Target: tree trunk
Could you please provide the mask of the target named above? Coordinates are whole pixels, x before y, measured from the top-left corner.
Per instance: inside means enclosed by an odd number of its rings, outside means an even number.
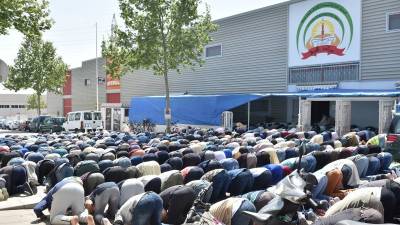
[[[41,103],[40,105],[41,101],[41,94],[39,93],[37,93],[37,105],[38,103],[37,107],[38,111],[38,116],[42,115],[41,114]]]
[[[171,116],[170,99],[169,85],[168,78],[168,73],[166,70],[164,73],[165,88],[166,98],[165,115],[166,133],[170,133],[171,131]]]

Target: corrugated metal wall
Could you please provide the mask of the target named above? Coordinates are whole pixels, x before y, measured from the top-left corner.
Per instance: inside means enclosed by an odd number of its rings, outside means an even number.
[[[400,12],[400,0],[362,0],[362,25],[361,60],[361,79],[367,80],[370,79],[400,79],[400,32],[386,32],[387,13],[394,12]]]
[[[96,68],[96,64],[95,59],[92,60],[84,61],[81,68],[75,68],[71,70],[72,78],[72,111],[89,110],[96,110]],[[99,84],[99,105],[106,102],[105,89],[105,84]],[[98,62],[99,70],[99,77],[105,78],[105,71],[104,66],[105,60],[100,58]],[[90,79],[90,86],[85,86],[85,79]]]
[[[287,119],[287,109],[286,111],[287,105],[287,98],[285,97],[272,97],[271,100],[271,116],[273,119],[273,121],[280,122],[286,121]]]
[[[209,45],[216,44],[222,44],[222,48],[223,56],[207,59],[204,67],[198,68],[194,71],[190,70],[185,71],[180,75],[172,72],[170,78],[171,92],[176,93],[203,94],[242,93],[254,93],[277,92],[286,91],[287,61],[287,31],[286,27],[288,15],[288,5],[281,5],[265,8],[248,13],[242,14],[216,21],[219,25],[219,30],[212,34],[214,41]],[[149,71],[137,71],[126,75],[122,78],[121,97],[122,103],[129,104],[132,96],[155,95],[164,95],[164,86],[162,77],[156,77]]]

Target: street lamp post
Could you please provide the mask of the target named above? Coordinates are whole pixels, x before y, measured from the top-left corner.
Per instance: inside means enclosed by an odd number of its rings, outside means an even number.
[[[99,111],[99,83],[98,66],[98,49],[97,32],[97,21],[96,23],[96,61],[95,59],[96,65],[96,71],[95,69],[96,73],[96,111]]]

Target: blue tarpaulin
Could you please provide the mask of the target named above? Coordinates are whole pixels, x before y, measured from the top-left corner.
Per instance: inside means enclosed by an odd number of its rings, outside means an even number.
[[[199,95],[197,96],[189,95],[171,96],[171,108],[172,122],[180,124],[211,125],[217,126],[221,124],[221,113],[251,101],[256,100],[265,96],[260,94],[234,94],[232,95]],[[132,122],[139,122],[149,118],[154,124],[165,124],[164,118],[165,100],[165,96],[147,96],[145,97],[133,97],[131,101],[129,116],[129,120]]]
[[[172,122],[180,124],[207,125],[220,125],[222,112],[229,110],[251,101],[266,97],[299,97],[312,98],[335,97],[400,97],[400,90],[371,90],[349,89],[335,89],[320,90],[310,90],[297,92],[279,93],[257,94],[206,95],[187,95],[171,96],[171,102]],[[150,119],[153,123],[160,124],[165,124],[164,120],[165,96],[145,96],[141,97],[132,97],[128,119],[132,122],[140,122],[146,119]]]

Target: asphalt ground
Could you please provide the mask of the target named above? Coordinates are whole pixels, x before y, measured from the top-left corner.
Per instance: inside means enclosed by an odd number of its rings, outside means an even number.
[[[19,135],[23,136],[34,135],[37,133],[31,133],[24,131],[12,130],[8,130],[0,129],[0,138],[5,136],[8,135]]]
[[[37,219],[32,209],[22,209],[18,210],[12,210],[0,211],[0,225],[27,225],[31,224],[46,225],[50,225],[50,223],[47,219],[47,221],[41,221]]]

